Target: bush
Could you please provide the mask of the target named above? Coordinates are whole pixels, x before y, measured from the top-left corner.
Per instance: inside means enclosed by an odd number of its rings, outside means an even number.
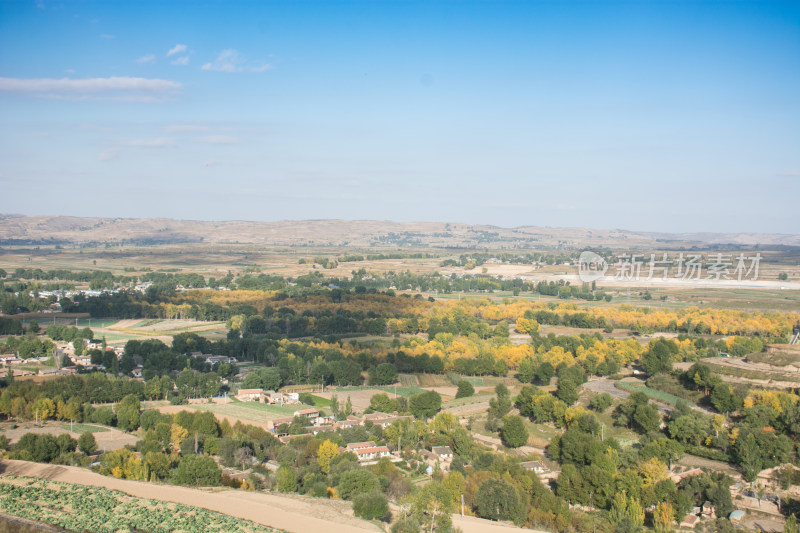
[[[384,495],[378,492],[371,492],[357,495],[353,499],[353,508],[355,516],[370,520],[374,519],[381,520],[388,518],[389,514],[389,509],[387,500]]]
[[[455,397],[456,399],[460,398],[473,396],[475,392],[473,385],[469,382],[465,380],[458,381],[458,389]]]
[[[516,448],[527,444],[529,434],[521,417],[513,415],[509,415],[503,418],[503,426],[501,432],[501,437],[504,444],[509,447]]]
[[[351,499],[360,494],[380,491],[380,484],[377,476],[368,470],[361,469],[357,469],[346,472],[341,476],[339,484],[339,495],[344,499]]]
[[[590,408],[598,412],[602,412],[612,405],[613,401],[612,396],[608,393],[603,393],[596,396],[591,400],[590,404]]]
[[[213,458],[208,456],[196,455],[189,455],[182,458],[173,476],[173,482],[177,484],[197,486],[216,486],[220,484],[221,476],[221,471]]]

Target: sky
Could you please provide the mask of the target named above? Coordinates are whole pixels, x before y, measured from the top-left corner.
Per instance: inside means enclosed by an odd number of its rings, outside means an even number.
[[[358,219],[459,222],[510,227],[528,225],[673,232],[800,232],[800,2],[742,1],[620,2],[290,1],[0,1],[0,213],[211,220]]]

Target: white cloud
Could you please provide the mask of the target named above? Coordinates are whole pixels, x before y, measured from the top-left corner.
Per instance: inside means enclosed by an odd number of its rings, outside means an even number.
[[[188,48],[185,44],[176,44],[176,45],[166,53],[167,57],[177,54],[187,52]]]
[[[165,128],[165,131],[169,133],[184,133],[197,132],[208,131],[209,128],[207,126],[199,125],[170,125]]]
[[[269,69],[270,65],[262,62],[257,65],[252,65],[234,49],[226,49],[221,52],[215,61],[204,64],[201,68],[204,70],[226,72],[241,72],[245,71],[254,72],[263,72]]]
[[[118,151],[115,149],[109,149],[101,152],[98,156],[98,160],[103,162],[112,160],[118,158]]]
[[[800,177],[800,172],[796,171],[785,171],[787,172],[783,172],[779,173],[779,176],[784,177]]]
[[[115,37],[114,35],[110,34],[101,34],[99,37],[102,39],[114,39]]]
[[[230,136],[220,135],[215,135],[213,136],[206,136],[201,138],[200,140],[206,143],[211,144],[223,145],[224,144],[236,144],[240,142],[238,138]]]
[[[156,56],[153,54],[150,54],[143,56],[136,59],[136,63],[144,64],[147,63],[155,63],[156,61]]]
[[[154,139],[136,139],[123,143],[124,145],[133,147],[154,148],[162,148],[170,146],[174,144],[174,140],[170,138],[156,138]]]
[[[184,66],[189,64],[189,60],[190,60],[189,56],[183,56],[178,58],[177,58],[171,62],[174,65]]]
[[[0,77],[0,92],[13,92],[28,96],[53,98],[116,100],[146,102],[155,102],[164,101],[183,87],[181,84],[170,80],[127,77],[94,78],[80,79],[63,78],[59,79],[49,78],[29,79]]]

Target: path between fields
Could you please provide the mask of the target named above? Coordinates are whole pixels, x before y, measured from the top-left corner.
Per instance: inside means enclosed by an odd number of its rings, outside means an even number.
[[[0,474],[26,476],[62,482],[101,487],[120,491],[135,497],[159,500],[200,507],[267,526],[295,533],[361,533],[382,531],[377,525],[353,517],[349,508],[342,502],[323,500],[315,501],[298,497],[280,496],[273,494],[222,489],[213,491],[119,479],[100,475],[82,468],[0,459]]]
[[[513,525],[469,516],[462,517],[459,513],[452,516],[453,526],[458,528],[465,533],[509,533],[517,531],[521,532],[548,533],[544,531],[538,530],[520,528]]]

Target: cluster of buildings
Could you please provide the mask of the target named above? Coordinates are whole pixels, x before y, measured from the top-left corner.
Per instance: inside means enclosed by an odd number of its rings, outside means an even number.
[[[259,388],[254,388],[250,389],[240,389],[235,396],[237,400],[244,402],[256,402],[276,405],[293,404],[299,403],[299,393],[284,393],[271,390],[266,390]],[[317,416],[320,415],[315,409]]]
[[[237,358],[222,355],[204,354],[201,352],[193,352],[189,355],[196,358],[201,358],[207,363],[213,367],[218,364],[223,363],[233,364],[238,362]]]

